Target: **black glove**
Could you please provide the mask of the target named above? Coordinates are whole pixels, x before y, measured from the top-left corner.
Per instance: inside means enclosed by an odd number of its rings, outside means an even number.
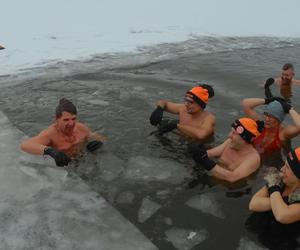
[[[44,150],[44,155],[48,155],[52,157],[55,161],[57,166],[64,167],[62,166],[67,166],[68,164],[71,160],[64,152],[62,152],[50,147],[46,147]]]
[[[89,142],[88,142],[86,146],[87,151],[92,152],[100,148],[103,144],[103,142],[99,140],[93,140]]]
[[[162,117],[163,117],[163,113],[164,109],[162,107],[158,106],[157,107],[152,113],[149,119],[151,124],[154,126],[155,126],[161,123]]]
[[[280,171],[277,168],[273,167],[268,167],[264,175],[264,180],[266,181],[266,185],[268,189],[269,195],[273,194],[272,193],[277,191],[280,192],[282,187],[282,179],[280,175]]]
[[[205,169],[209,171],[213,169],[215,167],[216,163],[208,157],[207,151],[204,145],[202,144],[190,144],[188,147],[193,159],[196,161],[194,162],[201,164]]]
[[[163,120],[159,126],[158,131],[160,136],[161,135],[162,135],[175,129],[176,129],[179,122],[179,120]]]
[[[272,92],[271,94],[270,86],[276,81],[272,78],[268,78],[265,83],[264,87],[265,91],[265,96],[266,98],[270,98],[273,97]]]
[[[270,98],[265,98],[265,103],[263,104],[268,104],[274,101],[275,100],[274,97],[268,97]]]
[[[288,114],[290,110],[292,107],[291,102],[289,102],[285,99],[281,97],[273,97],[273,99],[279,102],[281,103],[279,104],[281,104],[284,111],[284,112]]]

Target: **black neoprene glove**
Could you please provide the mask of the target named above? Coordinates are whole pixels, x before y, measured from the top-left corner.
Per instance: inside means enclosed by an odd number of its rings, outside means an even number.
[[[179,122],[179,120],[164,120],[159,126],[158,131],[160,136],[161,135],[162,135],[171,131],[177,128],[177,126]]]
[[[161,123],[162,117],[163,117],[163,113],[164,109],[162,107],[158,106],[157,107],[152,113],[149,119],[151,124],[154,126],[155,126]]]
[[[279,104],[281,104],[284,111],[284,112],[288,114],[290,110],[292,107],[291,103],[289,102],[285,99],[281,97],[273,97],[273,99],[279,102],[281,103]]]
[[[270,98],[273,97],[272,92],[271,94],[270,86],[276,81],[272,78],[268,78],[265,83],[264,87],[265,91],[265,96],[266,98]]]
[[[103,142],[99,140],[93,140],[89,142],[88,142],[86,146],[87,151],[92,152],[100,148],[103,144]]]
[[[190,144],[188,147],[193,159],[196,161],[194,162],[201,164],[205,169],[209,171],[213,169],[216,165],[215,161],[211,160],[208,156],[207,151],[204,145],[202,144]]]
[[[67,166],[68,164],[71,160],[64,152],[62,152],[50,147],[46,147],[44,150],[44,155],[48,155],[52,157],[55,161],[56,162],[56,166],[63,167],[63,166]]]

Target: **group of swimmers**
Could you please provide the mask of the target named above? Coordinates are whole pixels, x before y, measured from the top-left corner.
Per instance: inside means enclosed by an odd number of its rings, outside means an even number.
[[[286,63],[282,68],[281,77],[276,79],[269,78],[264,85],[266,98],[248,98],[241,101],[246,116],[233,121],[228,138],[221,144],[208,150],[202,142],[211,137],[215,131],[216,117],[205,109],[209,101],[214,95],[214,90],[210,85],[202,84],[194,87],[185,93],[185,103],[176,103],[164,100],[157,101],[157,106],[150,116],[150,123],[158,128],[158,134],[163,135],[171,131],[175,130],[188,141],[188,150],[198,166],[202,167],[216,177],[232,183],[247,177],[258,169],[262,160],[271,155],[277,154],[281,155],[281,150],[288,148],[289,140],[300,134],[300,115],[292,106],[290,100],[292,86],[299,83],[294,77],[294,66]],[[80,154],[83,150],[94,151],[100,148],[105,138],[104,136],[93,132],[85,125],[77,121],[77,110],[74,104],[63,97],[59,103],[55,111],[56,118],[54,123],[37,135],[23,141],[20,148],[27,153],[42,155],[48,155],[54,159],[57,166],[67,166],[69,162]],[[283,164],[268,167],[268,173],[265,177],[266,185],[253,196],[249,206],[250,210],[259,212],[272,211],[277,221],[286,224],[292,223],[300,220],[300,148],[290,149]],[[273,83],[281,89],[281,97],[273,96],[270,87]],[[294,124],[283,127],[282,122],[288,113],[292,119]],[[168,120],[163,118],[164,112],[178,115],[178,119]],[[261,105],[265,105],[265,111],[262,116],[254,109]]]

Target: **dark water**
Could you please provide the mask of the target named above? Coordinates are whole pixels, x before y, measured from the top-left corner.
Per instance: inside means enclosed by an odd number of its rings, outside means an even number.
[[[193,51],[179,50],[180,46],[184,48],[184,43],[162,47],[151,48],[155,53],[164,52],[168,49],[177,49],[171,58],[152,61],[145,54],[141,63],[135,54],[129,54],[97,56],[85,62],[58,63],[55,67],[32,69],[29,76],[12,76],[2,77],[1,82],[10,84],[1,88],[0,97],[1,109],[15,126],[29,136],[36,134],[49,125],[54,118],[54,109],[61,97],[66,97],[74,101],[79,110],[79,119],[87,124],[92,129],[105,135],[108,139],[103,149],[95,154],[85,156],[72,166],[70,170],[103,196],[146,235],[160,250],[176,249],[166,238],[165,232],[172,228],[186,229],[190,232],[205,229],[208,236],[204,241],[190,249],[256,249],[265,247],[271,249],[300,249],[298,241],[300,234],[290,234],[284,232],[272,241],[272,235],[244,225],[254,220],[247,207],[252,195],[262,184],[259,173],[251,177],[248,181],[230,185],[212,178],[203,172],[198,175],[193,170],[194,163],[186,152],[186,144],[174,134],[162,138],[150,133],[155,130],[149,123],[149,117],[158,99],[166,99],[182,103],[184,93],[193,86],[194,81],[204,81],[214,86],[215,96],[208,105],[208,109],[216,115],[217,119],[216,133],[211,146],[221,143],[226,138],[233,120],[242,116],[241,100],[246,97],[264,97],[261,85],[265,79],[271,76],[276,77],[284,63],[291,62],[296,65],[296,72],[300,72],[299,64],[297,60],[300,56],[300,45],[270,48],[266,45],[262,48],[241,49],[205,54],[196,51],[196,43]],[[181,181],[175,183],[142,179],[124,178],[123,173],[133,161],[142,162],[148,159],[164,159],[171,164],[176,161],[189,173],[187,178],[178,177]],[[223,216],[219,217],[189,207],[185,204],[192,196],[208,194],[217,202],[213,205],[222,211]],[[141,224],[138,219],[138,212],[145,196],[160,205],[160,209],[150,218]],[[133,195],[133,201],[129,203],[118,202],[119,194],[127,192]],[[111,171],[111,176],[105,177],[104,170]],[[295,138],[293,145],[300,145],[299,138]],[[295,109],[300,110],[300,105],[294,100]],[[295,90],[295,96],[299,95],[299,90]]]

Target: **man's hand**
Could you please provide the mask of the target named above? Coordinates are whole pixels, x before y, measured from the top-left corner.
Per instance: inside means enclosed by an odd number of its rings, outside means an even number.
[[[188,148],[192,156],[192,157],[195,161],[197,163],[201,164],[205,169],[209,171],[213,169],[216,165],[216,163],[208,157],[207,151],[204,145],[203,144],[199,144],[193,143],[189,145]]]
[[[154,126],[155,126],[161,123],[162,117],[163,117],[163,113],[164,109],[160,106],[157,106],[157,107],[152,113],[149,119],[151,124]]]
[[[56,162],[56,166],[63,167],[63,166],[67,166],[68,164],[71,160],[64,152],[62,152],[50,147],[46,147],[44,150],[44,155],[48,155],[52,157],[55,161]]]
[[[272,78],[268,78],[265,83],[264,87],[265,91],[265,96],[266,98],[270,98],[273,97],[272,92],[271,94],[270,86],[276,81]]]
[[[99,140],[93,140],[89,142],[88,142],[86,146],[87,151],[92,152],[100,148],[103,144],[103,142]]]
[[[160,123],[162,124],[160,124],[158,129],[159,135],[162,135],[175,129],[176,129],[179,122],[179,120],[165,120]]]
[[[265,182],[266,180],[266,185],[268,189],[270,195],[274,192],[278,191],[280,192],[282,185],[282,179],[280,175],[280,171],[277,168],[273,167],[268,167],[266,171],[264,177]]]

